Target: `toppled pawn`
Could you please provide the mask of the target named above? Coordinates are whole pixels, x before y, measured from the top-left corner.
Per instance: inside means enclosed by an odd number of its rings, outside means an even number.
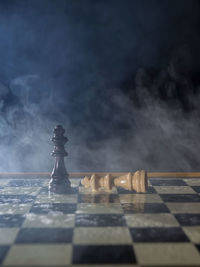
[[[111,190],[113,185],[114,186],[118,186],[128,190],[134,190],[139,193],[145,193],[147,190],[147,184],[148,186],[147,177],[147,172],[143,170],[139,171],[134,172],[136,173],[129,173],[115,178],[110,175],[112,174],[108,174],[103,177],[100,176],[96,174],[92,174],[91,177],[84,177],[81,182],[86,188],[87,188],[91,187],[92,191],[96,192],[103,188],[107,190]]]
[[[115,178],[114,181],[115,186],[119,186],[124,188],[125,189],[130,190],[134,190],[139,193],[145,193],[147,190],[148,183],[147,172],[143,170],[139,170],[134,173],[129,173],[125,175]]]
[[[68,140],[64,135],[65,131],[61,125],[57,125],[54,129],[54,135],[52,139],[52,141],[54,144],[54,149],[51,156],[55,157],[55,164],[51,175],[51,179],[49,183],[49,191],[60,194],[68,193],[71,187],[71,184],[68,178],[69,176],[66,170],[64,161],[64,157],[68,155],[68,154],[65,150],[64,146],[65,144]]]
[[[81,184],[85,186],[86,188],[90,188],[95,192],[100,190],[100,188],[105,188],[107,190],[111,190],[113,185],[113,179],[110,174],[105,175],[104,177],[100,177],[100,176],[96,174],[92,174],[91,177],[85,177],[81,180]]]

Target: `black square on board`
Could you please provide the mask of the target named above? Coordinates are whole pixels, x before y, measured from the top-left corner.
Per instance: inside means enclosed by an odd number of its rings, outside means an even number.
[[[191,186],[193,190],[197,192],[198,193],[200,193],[200,186]]]
[[[2,263],[9,249],[9,246],[1,245],[0,246],[0,265]]]
[[[167,206],[163,203],[123,203],[121,204],[125,214],[138,213],[168,213],[170,212]]]
[[[76,226],[81,227],[108,227],[108,226],[112,227],[119,226],[126,226],[126,222],[124,216],[125,215],[117,214],[76,214],[75,223]]]
[[[50,212],[54,211],[58,212],[58,211],[63,213],[64,214],[68,214],[75,213],[77,204],[65,203],[42,203],[40,204],[34,204],[31,209],[30,211],[31,213],[40,214],[48,214]]]
[[[159,194],[163,201],[166,202],[184,202],[186,203],[191,202],[189,203],[194,202],[200,202],[200,196],[197,194]]]
[[[200,244],[196,244],[196,247],[198,250],[200,254]]]
[[[136,242],[189,242],[189,241],[187,237],[181,228],[177,227],[155,227],[153,228],[130,228],[130,232],[132,236],[133,241]]]
[[[74,213],[76,212],[77,204],[71,203],[53,203],[52,206],[52,211],[57,211],[61,212],[65,214],[69,214]]]
[[[159,179],[155,178],[151,178],[149,179],[151,184],[154,186],[188,186],[188,185],[184,180],[180,179],[165,179],[167,178]]]
[[[7,228],[14,227],[20,227],[23,223],[25,219],[26,218],[22,215],[16,214],[2,214],[4,215],[0,215],[0,227],[9,227]]]
[[[20,230],[18,234],[15,242],[18,243],[72,243],[73,229],[69,228],[22,228]]]
[[[90,246],[77,245],[73,246],[73,264],[123,264],[127,264],[136,263],[136,260],[134,252],[133,247],[129,245],[100,245],[96,246],[94,245]]]
[[[185,226],[193,226],[197,225],[196,226],[200,225],[200,213],[198,214],[174,214],[175,217],[180,224],[180,225]]]

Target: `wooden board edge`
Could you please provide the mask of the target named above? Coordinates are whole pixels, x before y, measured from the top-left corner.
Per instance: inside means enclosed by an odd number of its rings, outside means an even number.
[[[200,172],[147,172],[148,179],[153,177],[156,178],[199,178],[200,176]],[[27,176],[28,177],[34,176],[35,178],[46,177],[44,178],[50,177],[51,173],[49,172],[13,172],[8,173],[0,173],[0,178],[12,177],[14,178]],[[69,175],[69,177],[74,178],[81,178],[85,176],[90,176],[93,172],[70,172]],[[121,176],[122,175],[126,174],[126,172],[109,172],[113,177]],[[103,176],[107,174],[108,172],[95,172],[97,174]]]

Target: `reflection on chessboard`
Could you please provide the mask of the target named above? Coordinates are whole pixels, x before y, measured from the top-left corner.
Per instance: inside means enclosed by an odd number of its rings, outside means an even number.
[[[73,187],[71,194],[48,194],[48,179],[0,179],[0,262],[4,266],[115,266],[199,266],[200,260],[200,179],[149,179],[148,193],[138,194],[134,191],[129,191],[122,188],[113,187],[111,193],[101,191],[96,193],[80,185],[80,179],[70,179]]]

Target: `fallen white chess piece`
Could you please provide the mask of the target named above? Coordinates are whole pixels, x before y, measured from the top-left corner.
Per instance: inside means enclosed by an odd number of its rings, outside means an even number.
[[[143,170],[139,170],[134,173],[130,172],[124,175],[118,177],[114,177],[109,173],[102,177],[94,173],[89,177],[85,176],[81,181],[82,185],[83,185],[87,188],[91,188],[93,192],[96,192],[103,188],[107,190],[111,190],[113,186],[118,186],[128,190],[134,190],[139,193],[141,192],[144,193],[147,191],[147,183],[148,185],[147,178],[147,172]]]

